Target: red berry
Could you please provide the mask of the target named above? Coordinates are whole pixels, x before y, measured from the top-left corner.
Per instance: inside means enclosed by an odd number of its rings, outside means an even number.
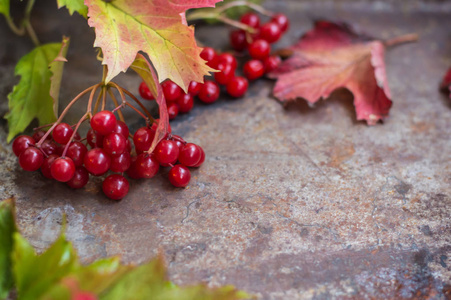
[[[96,148],[89,150],[86,154],[84,158],[84,164],[89,173],[90,173],[96,176],[102,175],[107,172],[110,167],[111,163],[111,159],[108,155],[103,149],[99,148]]]
[[[72,159],[73,162],[76,167],[83,165],[84,156],[85,156],[88,151],[87,147],[82,143],[80,142],[74,142],[70,144],[66,153],[66,156]]]
[[[241,17],[240,22],[249,26],[253,28],[258,29],[260,26],[260,19],[258,15],[254,13],[250,12],[248,13],[246,13]]]
[[[58,143],[64,145],[68,143],[73,133],[73,129],[72,128],[69,124],[65,123],[60,123],[54,128],[52,133],[53,137],[54,140]]]
[[[154,177],[157,173],[159,169],[159,163],[155,158],[153,155],[145,154],[147,153],[143,153],[139,155],[138,155],[135,162],[134,162],[130,168],[130,170],[133,174],[128,173],[131,178],[150,178]],[[136,177],[130,176],[130,175],[134,175],[138,177]]]
[[[23,169],[27,171],[34,171],[38,170],[41,166],[44,160],[44,156],[42,152],[38,149],[34,147],[29,147],[22,152],[19,157],[19,163],[22,168]]]
[[[89,129],[87,135],[87,141],[89,145],[93,148],[100,148],[103,146],[103,142],[104,136],[96,132],[92,129]]]
[[[51,173],[51,166],[54,161],[58,158],[58,156],[54,154],[52,154],[45,158],[41,166],[41,171],[44,177],[51,179],[53,179],[53,177]]]
[[[78,189],[82,188],[88,183],[89,179],[89,174],[85,167],[81,166],[80,166],[75,169],[74,175],[70,180],[66,182],[68,186],[74,189]]]
[[[174,102],[181,94],[182,96],[183,91],[179,86],[170,80],[167,80],[161,84],[163,91],[164,96],[166,100],[166,102]]]
[[[106,136],[105,137],[103,141],[103,149],[111,156],[116,156],[122,154],[126,149],[126,138],[121,134],[115,133],[113,132]]]
[[[176,162],[179,154],[179,149],[177,145],[174,141],[168,140],[161,140],[157,145],[154,151],[155,157],[157,161],[161,164],[172,164]]]
[[[247,79],[251,80],[251,81],[259,78],[263,76],[265,71],[264,66],[262,62],[258,60],[250,60],[245,63],[245,64],[243,68],[243,72]]]
[[[184,94],[180,97],[178,98],[176,103],[178,104],[180,114],[181,113],[187,113],[193,109],[194,103],[193,97],[189,92],[188,94]]]
[[[117,123],[115,115],[110,111],[108,111],[104,110],[97,113],[93,116],[90,123],[93,130],[102,135],[106,135],[112,132],[113,132],[116,127]]]
[[[207,65],[213,68],[216,68],[217,60],[217,56],[216,52],[213,48],[209,47],[205,47],[200,54],[200,57],[205,60],[207,61]]]
[[[246,37],[246,34],[244,30],[235,30],[230,33],[230,43],[233,49],[239,52],[240,52],[246,49],[247,45],[248,45]]]
[[[198,96],[201,101],[208,104],[211,103],[215,102],[219,97],[220,91],[219,87],[215,82],[211,81],[206,81],[203,85],[201,90]]]
[[[186,187],[189,183],[191,176],[190,172],[185,166],[181,165],[177,165],[172,168],[171,169],[169,173],[169,179],[170,183],[176,187]]]
[[[258,39],[249,45],[248,50],[251,57],[255,59],[261,60],[269,56],[270,52],[270,46],[268,42],[262,39]]]
[[[214,73],[214,77],[217,83],[222,85],[226,85],[234,76],[235,70],[232,66],[233,65],[225,63],[222,63],[218,64],[217,69],[221,72]]]
[[[180,152],[186,143],[180,136],[176,135],[172,135],[172,139],[177,145],[179,149]]]
[[[237,65],[237,61],[235,57],[232,54],[228,53],[223,53],[218,56],[218,67],[220,63],[230,64],[234,70],[236,69]]]
[[[187,143],[181,150],[178,157],[179,162],[183,165],[189,167],[195,166],[200,161],[201,157],[201,152],[200,147],[195,144],[191,143]]]
[[[203,84],[195,81],[191,81],[188,89],[188,93],[193,97],[197,96],[199,93],[201,89],[202,85]]]
[[[148,100],[153,100],[155,99],[151,92],[149,88],[144,81],[140,83],[139,89],[139,93],[142,98]]]
[[[42,137],[46,134],[46,132],[42,130],[38,130],[33,133],[32,137],[35,141],[36,143],[40,141]],[[50,140],[51,138],[50,134],[49,136],[47,136],[46,140]]]
[[[271,22],[264,24],[260,29],[260,33],[259,37],[265,40],[269,43],[273,43],[279,40],[281,36],[281,30],[279,26],[279,25],[273,22]]]
[[[137,151],[145,151],[149,150],[155,136],[155,131],[152,130],[146,127],[140,127],[135,133],[133,139],[135,147]]]
[[[177,103],[170,103],[167,108],[167,109],[169,120],[172,120],[176,118],[179,112],[179,107]]]
[[[27,135],[19,135],[14,141],[12,145],[12,149],[14,153],[18,158],[22,152],[28,148],[33,145],[35,145],[35,140],[31,137]]]
[[[128,139],[129,135],[129,129],[127,125],[123,122],[119,120],[116,125],[115,130],[114,128],[113,132],[120,134],[125,138]]]
[[[46,140],[46,141],[43,142],[41,146],[41,149],[45,154],[46,155],[58,154],[59,151],[58,146],[55,142]],[[61,152],[60,155],[62,152],[61,150]]]
[[[127,179],[121,175],[116,174],[112,174],[105,178],[102,185],[102,189],[105,195],[109,198],[115,200],[119,200],[123,198],[128,194],[129,188],[129,183]]]
[[[235,77],[228,83],[226,88],[227,92],[230,96],[238,98],[243,96],[247,91],[248,87],[248,81],[246,78],[239,76],[240,77]]]
[[[197,146],[200,148],[201,152],[201,158],[197,164],[192,167],[199,167],[204,163],[205,159],[205,153],[203,149],[201,148],[203,147]]]
[[[288,30],[289,26],[289,20],[287,16],[281,13],[277,13],[272,17],[271,22],[276,23],[279,27],[282,32],[286,32]]]
[[[263,61],[263,62],[265,69],[265,73],[269,73],[275,70],[279,66],[281,62],[281,58],[278,56],[267,56]]]
[[[56,180],[62,182],[66,182],[70,180],[74,175],[75,171],[75,166],[71,158],[65,157],[59,157],[52,163],[50,168],[52,177]]]
[[[111,163],[110,170],[114,172],[120,173],[124,172],[128,170],[131,164],[131,156],[129,152],[125,152],[121,154],[122,155],[112,157],[111,159]]]

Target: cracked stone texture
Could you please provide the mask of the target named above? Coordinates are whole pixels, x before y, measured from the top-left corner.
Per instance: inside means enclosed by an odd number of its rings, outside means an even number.
[[[74,244],[83,262],[88,263],[103,256],[120,255],[125,263],[140,263],[150,259],[161,249],[165,254],[171,279],[179,285],[202,281],[211,286],[233,284],[263,299],[331,299],[366,298],[389,299],[413,298],[451,299],[451,101],[438,92],[438,83],[451,62],[451,1],[267,1],[265,7],[288,14],[292,21],[292,28],[277,46],[287,46],[311,27],[311,20],[321,17],[348,21],[372,35],[383,39],[416,31],[421,37],[418,43],[400,46],[389,51],[386,57],[388,77],[394,105],[386,122],[373,127],[357,122],[350,92],[340,91],[311,109],[302,99],[284,108],[270,97],[272,82],[264,79],[253,83],[245,99],[231,100],[225,96],[209,107],[198,103],[192,113],[181,117],[172,123],[173,131],[204,147],[207,157],[204,166],[192,172],[192,181],[187,189],[173,189],[167,179],[167,169],[151,180],[132,181],[130,194],[120,202],[108,201],[101,193],[98,180],[93,180],[84,190],[74,191],[61,184],[44,179],[40,174],[21,171],[6,140],[6,122],[0,123],[1,197],[16,196],[18,221],[23,233],[40,252],[54,240],[60,229],[62,214],[67,213],[67,236]],[[62,97],[65,101],[101,79],[101,69],[92,47],[94,35],[83,19],[77,16],[70,18],[65,10],[56,11],[54,0],[37,3],[33,21],[42,42],[57,41],[63,33],[73,37],[62,88]],[[1,112],[5,114],[7,107],[6,95],[18,78],[12,77],[14,63],[33,46],[26,38],[13,37],[1,20],[0,74]],[[222,26],[198,27],[199,42],[227,50],[228,29]],[[119,76],[117,81],[136,92],[140,80],[132,73]],[[80,116],[83,106],[78,106],[67,118],[74,123]],[[137,129],[143,123],[127,111],[132,129]]]

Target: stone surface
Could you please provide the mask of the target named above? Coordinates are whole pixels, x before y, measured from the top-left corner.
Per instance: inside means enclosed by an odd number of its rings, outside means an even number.
[[[373,128],[356,121],[350,92],[341,91],[311,108],[302,99],[284,108],[270,97],[272,82],[267,80],[255,81],[244,99],[234,100],[223,97],[218,103],[208,106],[197,103],[193,112],[174,121],[172,126],[175,133],[203,146],[207,154],[206,163],[195,172],[187,189],[174,189],[167,180],[167,169],[151,180],[133,181],[127,198],[119,202],[109,201],[101,193],[97,179],[82,190],[74,191],[61,184],[44,179],[40,174],[21,171],[5,139],[6,123],[1,120],[0,177],[0,197],[16,196],[20,229],[38,250],[43,250],[53,241],[60,229],[62,214],[67,213],[67,235],[76,247],[82,260],[87,263],[104,256],[121,255],[124,262],[139,263],[148,260],[161,250],[165,253],[171,280],[181,285],[202,281],[210,285],[233,284],[264,299],[394,298],[451,299],[451,101],[438,92],[438,84],[447,67],[451,66],[451,1],[268,1],[264,4],[269,8],[287,13],[292,21],[292,28],[278,46],[286,46],[311,27],[311,20],[321,17],[348,21],[370,34],[384,39],[412,32],[420,34],[419,43],[400,46],[389,51],[386,58],[389,83],[394,103],[389,119]],[[47,1],[48,9],[38,4],[33,21],[43,42],[57,41],[63,33],[73,37],[61,95],[66,101],[101,78],[101,68],[95,57],[92,31],[79,16],[69,17],[64,9],[56,13],[54,1]],[[13,37],[2,20],[0,27],[2,46],[0,50],[0,70],[1,114],[7,112],[6,95],[17,79],[12,76],[16,60],[32,48],[28,39]],[[228,29],[221,26],[198,27],[199,40],[204,44],[226,49]],[[140,80],[134,74],[126,74],[117,80],[125,86],[136,92]],[[76,122],[84,107],[79,106],[68,117],[68,122]],[[143,124],[130,112],[126,112],[135,130]]]

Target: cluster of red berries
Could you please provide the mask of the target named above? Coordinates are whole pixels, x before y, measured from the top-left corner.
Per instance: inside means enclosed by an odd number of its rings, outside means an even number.
[[[160,166],[171,167],[169,174],[169,180],[175,187],[184,187],[188,185],[191,177],[190,172],[187,167],[199,167],[205,159],[205,153],[201,147],[191,143],[186,143],[181,137],[168,133],[165,138],[158,143],[153,153],[148,153],[155,136],[157,122],[150,127],[143,127],[138,129],[133,136],[134,152],[129,137],[129,128],[124,122],[116,120],[115,115],[110,111],[105,110],[97,113],[92,117],[90,122],[91,128],[88,132],[86,138],[82,140],[68,123],[60,123],[56,125],[51,133],[40,130],[34,132],[33,136],[21,135],[14,140],[12,147],[14,153],[19,159],[19,164],[24,170],[31,171],[41,170],[43,176],[62,182],[66,182],[71,188],[78,189],[84,187],[88,182],[90,174],[94,176],[102,176],[109,171],[113,173],[104,178],[102,188],[106,196],[112,199],[119,200],[126,196],[129,190],[129,182],[124,176],[125,171],[130,179],[153,178],[159,170]],[[86,140],[86,144],[81,141]]]
[[[207,61],[207,65],[219,71],[214,74],[214,80],[206,80],[203,84],[195,82],[191,82],[189,86],[188,93],[184,93],[182,89],[176,84],[169,80],[163,82],[162,86],[168,109],[169,119],[172,120],[180,113],[187,113],[193,108],[194,102],[194,97],[198,97],[200,101],[207,104],[215,102],[219,97],[221,89],[220,85],[224,86],[228,95],[235,98],[239,98],[245,95],[248,88],[249,82],[255,80],[276,69],[281,62],[281,58],[275,55],[271,55],[271,48],[270,44],[277,42],[281,37],[289,28],[289,19],[283,14],[277,14],[273,15],[270,21],[260,26],[260,19],[258,15],[254,13],[246,13],[241,18],[240,22],[248,26],[254,30],[253,34],[249,33],[244,30],[235,30],[230,33],[230,41],[231,45],[237,52],[241,52],[247,49],[251,59],[245,62],[243,66],[242,72],[244,76],[237,76],[236,72],[238,64],[236,58],[230,53],[224,53],[218,54],[212,47],[205,47],[200,55],[203,59]],[[142,98],[148,100],[153,100],[154,98],[146,84],[142,82],[139,88],[139,92]]]

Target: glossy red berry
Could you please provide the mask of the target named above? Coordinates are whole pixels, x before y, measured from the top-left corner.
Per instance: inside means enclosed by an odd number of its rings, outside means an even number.
[[[151,92],[149,88],[144,81],[140,83],[139,89],[139,93],[142,98],[146,100],[153,100],[155,99]]]
[[[247,42],[246,35],[245,31],[241,30],[235,30],[231,32],[229,37],[230,39],[230,43],[233,49],[239,52],[245,50],[248,44]]]
[[[40,141],[42,137],[46,134],[46,132],[42,130],[38,130],[33,133],[32,138],[34,139],[36,143]],[[46,140],[51,140],[51,136],[49,136],[51,135],[47,136]]]
[[[74,189],[78,189],[82,188],[88,183],[89,179],[89,174],[85,167],[81,166],[80,166],[76,168],[73,176],[70,180],[66,182],[68,186]]]
[[[269,43],[273,43],[279,40],[281,36],[281,30],[278,24],[277,24],[273,22],[271,22],[264,24],[260,29],[260,33],[259,38],[266,40]]]
[[[281,13],[277,13],[272,17],[271,22],[276,23],[279,27],[282,32],[282,33],[287,31],[289,28],[289,20],[287,16]]]
[[[269,43],[265,40],[261,39],[258,39],[249,45],[248,50],[251,57],[255,59],[262,60],[269,56],[270,52],[270,47]]]
[[[58,143],[64,145],[68,143],[73,133],[73,129],[72,128],[69,124],[65,123],[60,123],[54,128],[52,133],[53,137],[54,140]]]
[[[202,85],[203,84],[195,81],[191,81],[189,86],[188,91],[189,94],[193,97],[197,96],[199,93],[201,89]]]
[[[172,164],[176,162],[179,154],[179,149],[177,145],[174,141],[170,140],[161,140],[157,145],[154,151],[154,154],[157,161],[161,164]]]
[[[89,129],[87,133],[87,141],[89,145],[93,148],[100,148],[103,146],[103,142],[104,136],[96,132],[92,129]]]
[[[214,77],[217,83],[222,85],[226,85],[234,76],[235,74],[235,70],[232,66],[231,64],[225,63],[219,63],[217,67],[217,69],[221,72],[218,72],[214,73]]]
[[[263,61],[263,62],[265,69],[265,73],[269,73],[275,70],[281,63],[281,58],[278,56],[267,56]]]
[[[45,154],[46,155],[58,154],[58,153],[60,154],[63,152],[59,153],[58,145],[55,142],[46,140],[46,141],[43,142],[41,146],[41,149]]]
[[[218,56],[218,65],[222,63],[231,65],[234,70],[237,68],[237,61],[235,57],[232,54],[228,53],[223,53],[219,55]]]
[[[84,158],[84,164],[89,173],[94,174],[92,175],[98,176],[102,175],[108,171],[110,167],[111,163],[111,159],[110,157],[103,149],[99,148],[95,148],[90,150],[86,153],[86,154]]]
[[[252,81],[257,79],[263,76],[265,71],[264,66],[262,62],[258,60],[249,60],[251,61],[247,61],[243,67],[243,72],[247,79]]]
[[[187,143],[181,150],[178,157],[178,161],[183,165],[189,167],[195,166],[200,161],[202,154],[199,146],[195,144],[191,143]]]
[[[189,92],[188,94],[184,94],[180,97],[179,97],[176,102],[178,105],[180,114],[181,113],[187,113],[193,109],[194,103],[193,97]]]
[[[172,135],[171,139],[176,143],[179,149],[180,152],[186,143],[180,136],[176,135]]]
[[[146,127],[140,127],[135,133],[133,139],[135,147],[137,151],[145,151],[149,150],[155,136],[155,131],[152,130]]]
[[[114,128],[113,132],[120,134],[125,138],[127,139],[129,136],[129,129],[127,125],[123,122],[119,120],[116,125],[115,130]]]
[[[207,65],[213,68],[216,68],[217,60],[217,56],[216,52],[213,48],[209,47],[205,47],[200,54],[200,57],[205,60],[207,61]]]
[[[122,154],[126,149],[126,140],[122,134],[114,133],[114,132],[109,134],[104,138],[103,143],[103,150],[111,156],[116,156]]]
[[[211,81],[206,81],[203,85],[201,90],[198,96],[201,101],[208,104],[211,103],[215,102],[219,97],[220,91],[219,87],[215,82]]]
[[[138,155],[135,162],[134,162],[130,168],[129,176],[133,178],[151,178],[155,176],[158,172],[159,168],[159,163],[153,155],[150,155],[146,153],[141,153],[143,154]],[[137,176],[138,177],[132,177],[134,176],[132,175]],[[131,174],[131,172],[135,173]]]
[[[260,26],[260,19],[258,15],[256,13],[248,12],[241,16],[240,22],[249,26],[253,28],[258,29]]]
[[[201,152],[201,158],[197,164],[192,167],[199,167],[204,163],[205,159],[205,153],[203,149],[201,148],[203,147],[197,146],[200,148]]]
[[[58,158],[58,156],[54,154],[52,154],[45,158],[41,166],[41,171],[44,177],[51,179],[53,179],[53,177],[51,173],[51,166],[54,161]]]
[[[22,152],[28,148],[33,145],[35,145],[35,140],[31,137],[27,135],[19,135],[14,141],[12,145],[12,149],[14,153],[18,158]]]
[[[106,135],[112,132],[113,132],[116,127],[117,123],[115,115],[110,111],[108,111],[104,110],[97,113],[93,116],[90,123],[91,123],[91,128],[97,132],[98,133],[105,136]]]
[[[77,167],[83,165],[84,157],[88,151],[87,147],[83,144],[83,143],[75,141],[77,142],[72,142],[69,146],[67,151],[66,154],[67,157],[71,158],[76,168]]]
[[[172,120],[176,118],[179,112],[179,107],[177,103],[173,102],[168,104],[167,109],[169,120]]]
[[[75,171],[75,166],[71,158],[65,157],[60,157],[56,159],[55,159],[50,168],[52,177],[56,180],[62,182],[66,182],[70,180],[74,175]]]
[[[245,77],[237,76],[239,77],[235,77],[228,83],[226,88],[229,95],[236,98],[242,97],[247,91],[248,87],[248,81]]]
[[[29,147],[22,152],[19,157],[19,163],[22,168],[23,169],[27,171],[34,171],[38,170],[41,166],[44,160],[44,156],[42,152],[38,149],[34,147]]]
[[[114,172],[120,173],[124,172],[128,170],[131,164],[131,156],[129,152],[125,152],[120,155],[112,157],[111,159],[111,163],[110,170]]]
[[[119,200],[123,198],[128,194],[129,190],[129,183],[127,179],[121,175],[116,174],[112,174],[105,178],[102,185],[102,189],[105,195],[109,198],[115,200]]]
[[[176,99],[182,95],[183,91],[179,86],[170,80],[166,80],[161,84],[163,91],[164,96],[166,100],[166,102],[172,102],[176,101]]]
[[[172,167],[170,171],[169,172],[169,180],[173,186],[177,187],[186,187],[189,183],[191,176],[190,171],[185,166],[181,165],[177,165],[173,167]]]

